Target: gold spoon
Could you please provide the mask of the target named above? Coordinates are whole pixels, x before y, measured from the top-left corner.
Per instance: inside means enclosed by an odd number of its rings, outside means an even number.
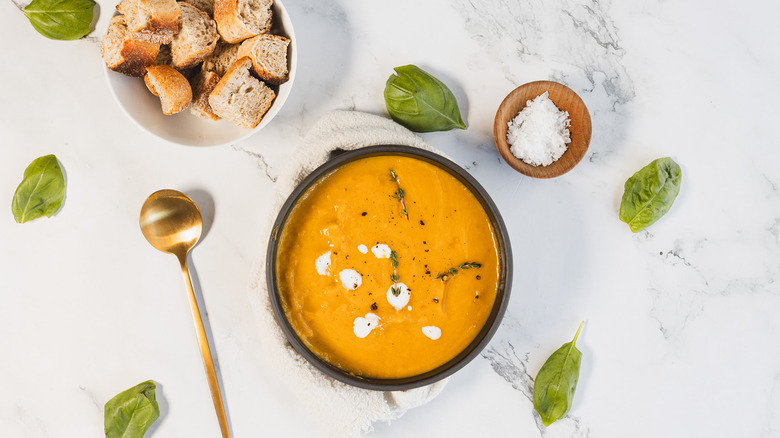
[[[223,438],[230,438],[230,433],[216,373],[206,334],[191,282],[187,264],[188,253],[200,239],[203,226],[202,216],[198,207],[192,200],[182,193],[174,190],[160,190],[149,196],[142,206],[139,222],[142,233],[152,246],[161,251],[172,254],[178,258],[188,291],[188,295],[208,382]]]

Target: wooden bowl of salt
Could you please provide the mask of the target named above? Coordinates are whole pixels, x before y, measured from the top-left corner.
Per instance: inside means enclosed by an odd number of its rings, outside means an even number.
[[[574,168],[586,154],[591,137],[592,127],[588,109],[580,97],[568,87],[552,81],[535,81],[521,86],[509,93],[498,108],[494,123],[494,138],[497,149],[505,161],[514,169],[527,176],[537,178],[551,178],[559,176]],[[565,122],[566,116],[561,112],[567,112],[569,122]],[[512,138],[508,140],[508,132]],[[566,143],[566,136],[570,141]]]

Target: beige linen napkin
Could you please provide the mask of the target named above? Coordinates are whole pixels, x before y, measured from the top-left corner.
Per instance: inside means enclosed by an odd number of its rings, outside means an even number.
[[[327,434],[334,437],[355,437],[373,430],[373,422],[388,421],[401,417],[407,410],[421,405],[433,399],[445,386],[446,380],[428,386],[407,391],[386,392],[365,390],[341,383],[325,375],[312,366],[292,348],[274,319],[270,304],[266,282],[265,253],[272,224],[283,203],[300,181],[329,158],[331,151],[338,149],[351,150],[374,145],[406,145],[437,152],[412,132],[388,119],[374,115],[352,111],[334,111],[321,118],[311,129],[277,180],[260,247],[261,251],[251,289],[250,300],[260,321],[260,335],[266,356],[272,364],[274,370],[319,422]]]

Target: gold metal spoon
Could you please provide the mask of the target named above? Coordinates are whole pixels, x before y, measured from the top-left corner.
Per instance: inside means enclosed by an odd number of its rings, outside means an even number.
[[[142,206],[139,222],[142,233],[152,246],[161,251],[175,255],[179,260],[187,289],[198,340],[211,393],[223,438],[230,438],[230,432],[210,349],[191,281],[187,264],[188,253],[200,239],[203,227],[202,215],[196,204],[183,193],[173,190],[160,190],[149,196]]]

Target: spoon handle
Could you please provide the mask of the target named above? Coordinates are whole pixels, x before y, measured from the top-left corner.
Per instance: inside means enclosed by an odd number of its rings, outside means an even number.
[[[186,259],[181,261],[181,266],[186,285],[193,318],[196,330],[198,342],[200,347],[206,373],[208,382],[223,438],[230,438],[230,432],[221,394],[218,380],[213,361],[208,341],[194,292],[188,268]]]

